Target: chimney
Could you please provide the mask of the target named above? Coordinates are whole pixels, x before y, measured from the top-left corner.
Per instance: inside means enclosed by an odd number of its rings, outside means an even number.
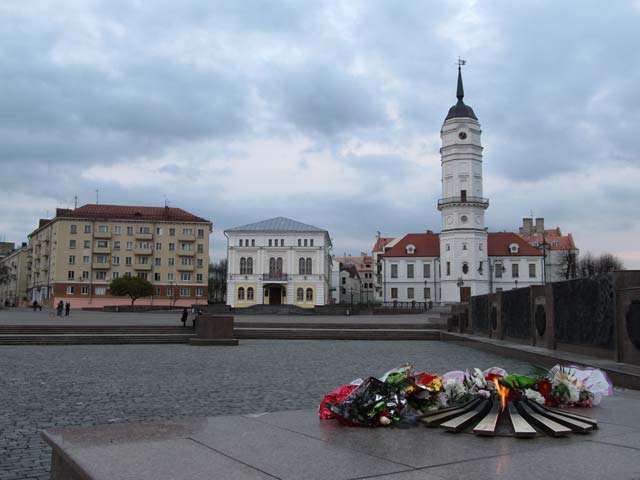
[[[522,221],[523,221],[523,225],[520,229],[520,233],[525,236],[529,236],[532,234],[533,226],[533,219],[531,218],[523,218]]]
[[[376,234],[376,239],[379,239],[380,237],[380,231],[377,231]]]
[[[544,218],[536,218],[536,220],[535,229],[536,233],[543,234],[544,232]]]

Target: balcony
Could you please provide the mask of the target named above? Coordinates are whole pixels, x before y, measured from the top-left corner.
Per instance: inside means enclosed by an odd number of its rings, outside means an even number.
[[[177,253],[180,256],[186,256],[191,257],[195,256],[195,251],[191,250],[192,251],[182,250],[178,250]]]
[[[151,248],[147,248],[135,247],[134,250],[134,254],[137,255],[152,255],[153,253],[153,249]]]
[[[465,205],[474,204],[483,208],[484,209],[488,208],[489,204],[489,200],[488,198],[468,196],[458,196],[454,197],[449,197],[438,200],[438,210],[442,211],[442,207],[450,205]]]
[[[92,268],[98,270],[110,269],[110,262],[93,262],[92,264]]]
[[[134,264],[133,266],[134,270],[145,271],[149,271],[152,269],[152,265],[150,264]]]
[[[195,235],[191,235],[179,234],[177,238],[178,238],[178,241],[185,242],[195,242],[196,238]]]
[[[182,271],[193,272],[195,269],[193,264],[191,265],[177,265],[176,268],[178,271]]]
[[[287,274],[279,272],[270,272],[272,273],[263,274],[262,276],[262,280],[264,281],[268,281],[285,282],[289,280],[290,276]]]
[[[99,254],[110,254],[111,252],[111,248],[109,247],[95,247],[93,251],[94,253]]]
[[[110,239],[112,236],[110,232],[100,232],[96,231],[95,233],[94,231],[93,237],[97,239]]]
[[[134,236],[137,240],[152,240],[153,238],[153,234],[151,233],[135,233]]]

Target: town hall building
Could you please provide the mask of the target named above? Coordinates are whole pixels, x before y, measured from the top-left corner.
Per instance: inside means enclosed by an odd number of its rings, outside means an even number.
[[[375,287],[377,300],[387,302],[455,302],[467,300],[470,296],[543,283],[543,253],[517,234],[509,232],[490,233],[485,226],[485,213],[489,206],[489,199],[483,196],[483,152],[480,124],[472,108],[463,102],[464,94],[461,71],[458,67],[457,103],[450,108],[441,130],[441,151],[442,194],[437,206],[442,218],[441,233],[415,233],[396,238],[378,237],[372,253],[376,263],[377,274]]]

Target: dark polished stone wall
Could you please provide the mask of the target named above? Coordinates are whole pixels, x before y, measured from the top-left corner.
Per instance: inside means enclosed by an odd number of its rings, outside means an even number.
[[[471,297],[473,317],[472,322],[474,331],[479,333],[488,334],[489,328],[488,295],[477,296]]]
[[[521,288],[502,292],[501,301],[502,323],[505,335],[509,337],[522,338],[528,338],[531,336],[530,303],[530,293],[529,288]]]
[[[610,349],[614,349],[614,289],[611,275],[602,275],[594,277],[561,282],[553,284],[555,335],[557,341],[570,344]]]

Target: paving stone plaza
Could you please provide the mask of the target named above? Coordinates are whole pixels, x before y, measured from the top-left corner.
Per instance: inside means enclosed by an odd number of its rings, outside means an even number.
[[[417,368],[439,371],[477,366],[486,367],[501,365],[508,369],[527,370],[526,364],[465,348],[437,342],[294,341],[246,340],[234,348],[202,348],[179,345],[0,346],[0,405],[0,480],[48,478],[51,451],[40,438],[41,430],[57,425],[83,425],[192,416],[205,416],[316,408],[321,397],[339,385],[364,375],[379,375],[388,369],[410,360]]]

